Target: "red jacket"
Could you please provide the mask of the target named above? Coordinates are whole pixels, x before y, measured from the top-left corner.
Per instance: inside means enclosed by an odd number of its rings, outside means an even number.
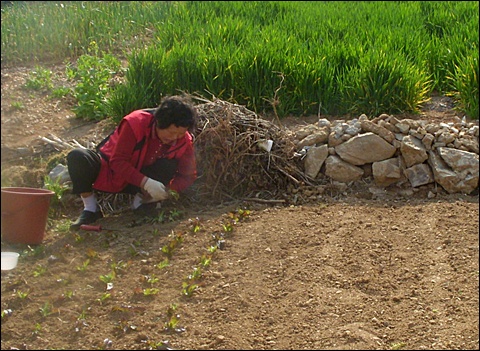
[[[160,143],[156,137],[153,110],[137,110],[124,117],[114,132],[99,145],[98,150],[102,156],[100,173],[93,185],[94,189],[101,191],[115,193],[120,192],[130,183],[139,187],[144,176],[140,171],[147,162],[146,157],[149,146]],[[180,193],[193,183],[197,177],[196,163],[193,145],[193,136],[187,131],[184,138],[178,139],[175,144],[164,146],[167,150],[162,152],[164,158],[178,160],[177,172],[167,187]]]

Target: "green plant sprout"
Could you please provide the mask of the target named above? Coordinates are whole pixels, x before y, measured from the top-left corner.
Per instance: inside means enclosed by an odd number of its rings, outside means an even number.
[[[115,276],[119,274],[122,271],[126,269],[128,265],[127,262],[119,261],[120,262],[110,264],[113,272],[114,272]]]
[[[65,298],[72,299],[72,298],[74,294],[75,293],[71,290],[67,290],[61,295]]]
[[[21,102],[15,101],[11,103],[12,110],[13,109],[17,110],[21,110],[25,109],[25,105]]]
[[[37,265],[37,266],[34,271],[33,274],[34,277],[38,277],[44,275],[47,270],[47,268],[41,265]]]
[[[17,290],[16,294],[18,298],[19,298],[23,300],[27,298],[29,294],[28,292],[23,292],[19,290]]]
[[[42,331],[42,327],[40,323],[35,323],[34,329],[32,333],[32,335],[36,336],[40,335],[41,331]]]
[[[190,217],[189,221],[192,226],[191,232],[196,233],[200,231],[201,229],[201,222],[199,218],[197,216],[195,219],[191,219]]]
[[[156,295],[159,291],[159,289],[157,288],[147,288],[143,289],[143,292],[144,296]]]
[[[192,274],[190,274],[187,278],[187,279],[192,280],[197,280],[201,278],[202,276],[202,272],[200,268],[196,267],[195,267]]]
[[[151,223],[164,223],[165,221],[165,213],[164,211],[160,211],[160,213],[158,213],[158,215],[151,220]]]
[[[159,278],[154,275],[151,275],[146,277],[147,283],[152,284],[154,284],[158,282],[159,280]]]
[[[207,250],[211,253],[215,253],[218,248],[218,246],[216,245],[214,246],[210,246]]]
[[[13,311],[10,309],[4,309],[3,311],[2,309],[1,316],[2,319],[11,315]]]
[[[71,221],[66,219],[62,219],[56,222],[56,230],[59,232],[64,233],[68,233],[70,230],[70,223]]]
[[[181,218],[183,215],[184,214],[180,211],[175,209],[171,210],[170,209],[169,216],[169,221],[172,222],[176,220]]]
[[[90,259],[86,259],[82,264],[83,265],[79,266],[76,267],[78,271],[83,272],[85,272],[90,263]]]
[[[170,331],[175,330],[178,324],[179,318],[179,317],[176,313],[176,311],[178,307],[178,305],[174,303],[172,303],[167,309],[167,316],[168,320],[165,324],[165,330]]]
[[[170,241],[170,242],[162,247],[161,250],[167,257],[169,259],[172,257],[175,246],[176,246],[174,241]]]
[[[50,90],[53,88],[52,77],[53,72],[50,70],[37,65],[34,70],[29,73],[26,80],[25,86],[26,88],[38,91],[41,90]]]
[[[112,272],[105,275],[100,275],[99,278],[101,281],[107,284],[113,282],[113,281],[115,278],[115,272]]]
[[[178,244],[182,243],[184,239],[182,233],[179,233],[174,236],[174,237],[170,242],[162,247],[161,250],[164,254],[166,254],[169,259],[170,259],[172,255]],[[173,230],[171,234],[172,235],[174,235]]]
[[[32,248],[29,244],[28,246],[29,251],[29,255],[34,255],[32,256],[37,257],[45,253],[45,246],[43,245],[39,245]]]
[[[171,189],[168,191],[170,196],[176,201],[178,200],[180,196],[178,192],[174,190]]]
[[[53,313],[53,309],[51,304],[48,303],[50,302],[45,302],[45,304],[39,308],[39,310],[42,316],[45,317],[46,317]]]
[[[228,232],[232,232],[234,227],[233,226],[234,222],[226,222],[228,223],[223,223],[222,226],[224,231],[228,233]]]
[[[52,198],[49,210],[50,210],[52,216],[56,217],[59,215],[60,207],[64,206],[62,202],[63,196],[65,192],[70,188],[66,183],[61,184],[59,178],[53,180],[50,176],[46,175],[44,178],[44,184],[45,188],[51,191],[55,194]]]
[[[77,318],[77,320],[86,320],[87,316],[87,312],[85,308],[83,308],[81,312]]]
[[[85,237],[80,235],[81,234],[75,233],[73,233],[74,239],[76,243],[80,243],[85,241]]]
[[[139,253],[136,247],[132,244],[130,244],[129,248],[129,252],[130,256],[134,257],[139,255]]]
[[[65,97],[71,93],[71,89],[67,87],[57,87],[52,90],[52,97],[59,98]]]
[[[165,259],[154,266],[160,269],[166,268],[166,267],[170,265],[169,259],[167,258]]]
[[[101,297],[96,300],[101,304],[105,303],[104,302],[112,297],[111,293],[107,292],[104,292]]]
[[[406,345],[407,344],[403,342],[399,342],[397,343],[393,343],[391,347],[391,350],[399,350],[405,347]]]
[[[187,282],[183,282],[182,285],[182,295],[183,295],[187,297],[191,297],[195,291],[198,287],[198,285],[196,284],[191,284]]]
[[[204,254],[203,254],[200,261],[200,265],[204,267],[206,267],[210,265],[211,261],[211,256],[207,256]]]

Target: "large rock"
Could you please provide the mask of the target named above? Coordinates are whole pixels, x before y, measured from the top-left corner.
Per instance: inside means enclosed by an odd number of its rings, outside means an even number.
[[[347,162],[343,161],[340,157],[336,156],[328,156],[325,162],[325,174],[331,178],[337,181],[346,183],[352,181],[358,180],[363,176],[364,172],[362,168],[354,166]]]
[[[405,162],[406,167],[410,167],[416,164],[420,164],[424,162],[424,161],[428,159],[428,155],[425,147],[422,141],[412,136],[408,135],[403,138],[401,143],[400,150]]]
[[[423,164],[417,164],[405,169],[405,174],[413,188],[435,182],[434,176],[430,167],[426,164],[422,163]]]
[[[314,180],[316,178],[323,164],[329,153],[328,150],[328,146],[327,144],[317,147],[311,147],[307,152],[304,163],[305,167],[305,174]]]
[[[399,181],[402,176],[398,158],[392,158],[385,160],[372,163],[372,171],[374,180],[376,185],[380,187],[386,187],[390,185]]]
[[[330,127],[324,127],[320,128],[316,128],[318,129],[314,132],[308,135],[298,142],[297,147],[297,149],[301,149],[305,146],[312,146],[318,144],[322,144],[327,142],[330,131]]]
[[[435,181],[439,184],[449,193],[464,193],[469,194],[478,187],[479,179],[479,156],[475,154],[460,150],[449,148],[438,148],[437,151],[430,151],[428,162],[432,169]]]
[[[395,154],[396,148],[381,137],[373,133],[369,132],[364,134],[360,134],[335,147],[336,154],[343,160],[349,163],[357,166],[380,161],[390,158]]]

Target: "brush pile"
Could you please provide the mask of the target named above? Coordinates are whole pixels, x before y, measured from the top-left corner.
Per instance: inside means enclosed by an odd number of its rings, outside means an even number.
[[[248,197],[268,199],[280,199],[290,183],[299,186],[308,182],[302,170],[298,157],[294,157],[295,147],[293,140],[287,132],[272,122],[259,118],[256,114],[243,106],[223,101],[218,99],[196,106],[199,116],[199,120],[194,134],[197,157],[197,166],[199,177],[195,185],[199,198],[209,198],[215,201],[227,198],[236,199]],[[266,140],[273,140],[273,145],[270,151],[261,148],[259,143]]]

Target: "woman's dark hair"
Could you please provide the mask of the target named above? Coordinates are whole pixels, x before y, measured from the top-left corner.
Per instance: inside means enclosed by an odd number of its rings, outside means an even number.
[[[174,95],[176,96],[167,96],[163,98],[160,105],[153,114],[158,128],[162,129],[166,129],[172,124],[178,127],[184,127],[190,129],[194,128],[197,116],[197,113],[190,99],[186,96]]]

